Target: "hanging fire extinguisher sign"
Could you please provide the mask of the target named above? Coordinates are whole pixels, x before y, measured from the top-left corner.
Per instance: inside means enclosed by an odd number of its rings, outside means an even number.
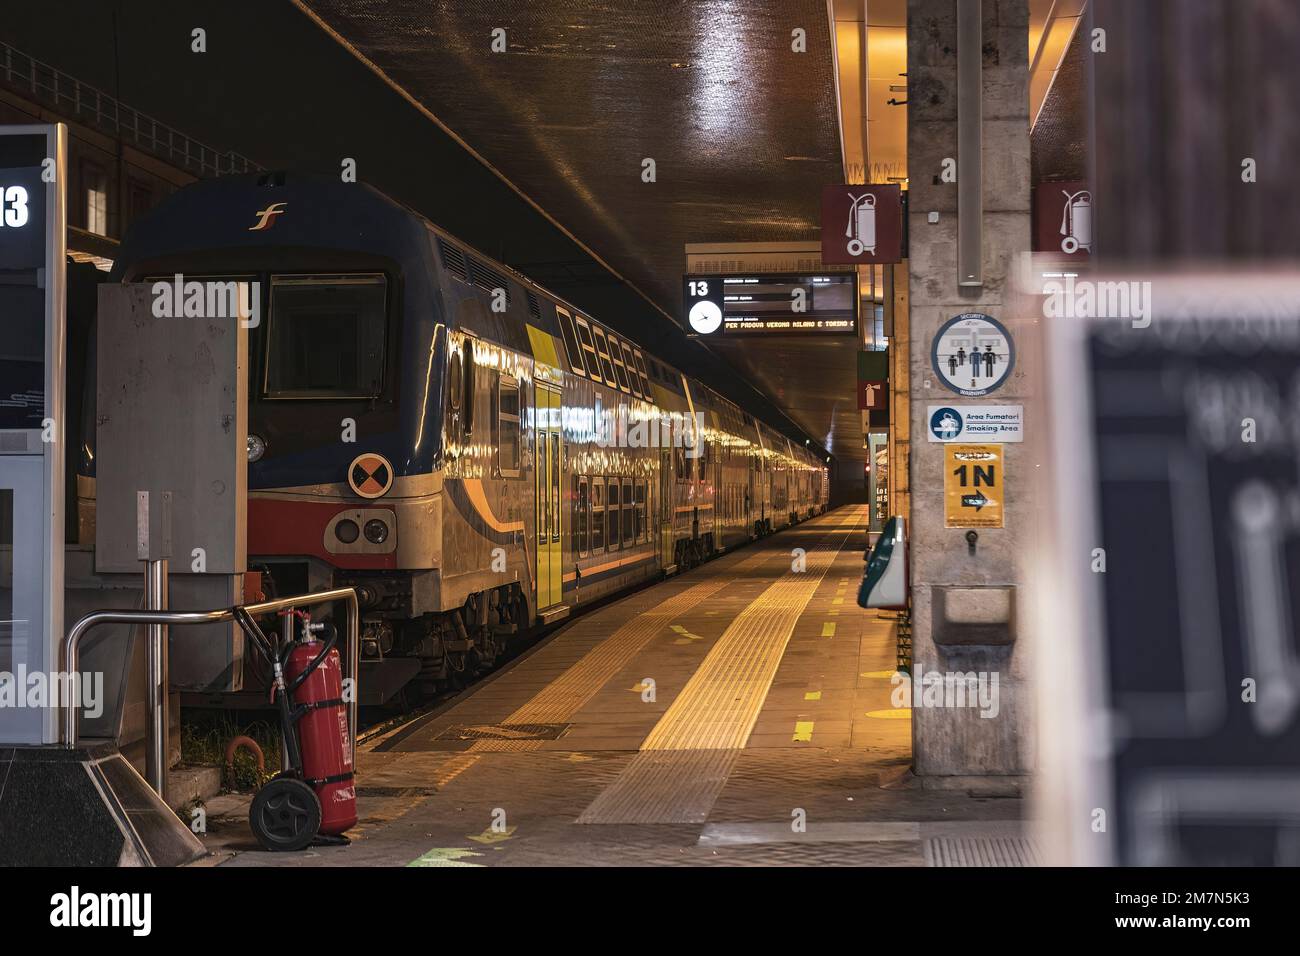
[[[863,185],[834,185],[823,188],[822,205],[822,262],[828,264],[864,264],[900,262],[902,258],[902,202],[899,184],[867,184]]]
[[[1073,259],[1086,258],[1092,253],[1094,242],[1094,206],[1092,193],[1086,181],[1045,182],[1034,188],[1033,205],[1033,251],[1049,253]]]

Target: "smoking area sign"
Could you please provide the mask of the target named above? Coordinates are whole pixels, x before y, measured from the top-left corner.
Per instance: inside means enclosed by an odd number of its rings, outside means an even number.
[[[1005,479],[1002,444],[979,444],[949,443],[944,447],[945,528],[1002,528]]]

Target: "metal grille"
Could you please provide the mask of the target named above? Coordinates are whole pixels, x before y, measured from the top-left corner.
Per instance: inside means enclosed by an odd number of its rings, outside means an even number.
[[[955,838],[942,837],[926,839],[924,851],[927,866],[940,867],[1019,867],[1042,866],[1042,860],[1037,848],[1031,840],[1021,837],[995,838]]]

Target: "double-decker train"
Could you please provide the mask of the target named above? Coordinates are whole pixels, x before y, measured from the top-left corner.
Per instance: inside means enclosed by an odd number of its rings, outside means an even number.
[[[207,180],[182,189],[132,227],[114,264],[113,281],[248,282],[261,316],[249,335],[247,555],[281,594],[347,584],[358,588],[362,606],[363,704],[462,683],[491,666],[514,636],[657,575],[678,570],[825,510],[829,480],[820,460],[711,390],[585,313],[367,186],[284,173]],[[80,510],[93,507],[93,454],[83,456]]]

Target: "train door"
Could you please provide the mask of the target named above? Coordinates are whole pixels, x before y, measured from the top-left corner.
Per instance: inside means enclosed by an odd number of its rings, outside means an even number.
[[[562,601],[562,562],[560,486],[563,456],[561,422],[561,392],[552,386],[536,382],[534,411],[535,423],[535,489],[537,538],[536,555],[537,607],[541,610],[557,605]]]
[[[659,533],[660,563],[662,567],[668,567],[674,563],[673,520],[674,507],[673,484],[673,458],[674,450],[670,447],[660,448],[658,501],[659,505],[658,525]]]

